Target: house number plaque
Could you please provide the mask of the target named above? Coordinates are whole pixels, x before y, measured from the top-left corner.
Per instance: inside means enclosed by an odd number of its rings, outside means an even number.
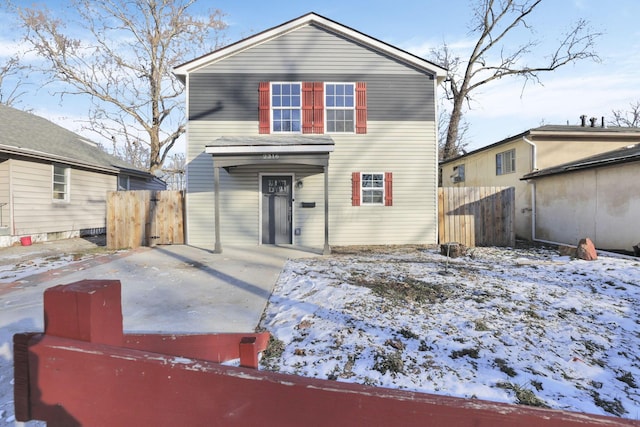
[[[268,179],[267,185],[268,187],[268,193],[288,193],[289,191],[289,186],[287,180],[272,179]]]
[[[277,154],[263,154],[262,157],[262,159],[267,160],[274,160],[279,159],[280,156]]]

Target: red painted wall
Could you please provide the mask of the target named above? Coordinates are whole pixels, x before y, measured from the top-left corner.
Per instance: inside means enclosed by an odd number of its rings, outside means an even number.
[[[255,352],[264,349],[268,335],[251,333],[246,340],[237,334],[221,337],[196,336],[171,338],[167,335],[122,337],[121,316],[112,312],[120,307],[120,283],[85,281],[66,287],[51,288],[45,296],[46,334],[18,334],[14,336],[15,400],[17,421],[44,420],[51,426],[284,426],[398,426],[495,427],[534,426],[539,427],[640,426],[640,421],[540,409],[476,400],[470,400],[293,376],[227,366],[215,362],[235,353],[255,361]]]

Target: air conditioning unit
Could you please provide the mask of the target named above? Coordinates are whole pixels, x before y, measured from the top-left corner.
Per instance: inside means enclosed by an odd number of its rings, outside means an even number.
[[[453,176],[453,178],[452,179],[454,183],[463,182],[463,178],[459,176]]]

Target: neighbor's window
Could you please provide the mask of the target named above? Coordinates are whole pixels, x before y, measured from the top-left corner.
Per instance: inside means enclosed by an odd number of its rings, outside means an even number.
[[[301,132],[301,83],[272,83],[271,90],[272,126],[274,132]]]
[[[462,165],[458,165],[453,167],[454,174],[451,177],[454,183],[457,182],[464,182],[465,180],[465,166],[463,163]]]
[[[515,149],[513,149],[500,153],[496,154],[496,175],[501,175],[515,172],[516,168],[515,159]]]
[[[326,128],[328,132],[348,132],[353,133],[355,128],[355,84],[351,83],[326,83],[325,88]]]
[[[54,201],[67,201],[69,198],[69,168],[65,166],[57,165],[53,165],[52,190],[53,190],[52,195]]]
[[[361,180],[362,204],[384,204],[384,173],[361,173]]]
[[[130,186],[129,176],[127,175],[118,175],[118,191],[124,191],[129,190]]]

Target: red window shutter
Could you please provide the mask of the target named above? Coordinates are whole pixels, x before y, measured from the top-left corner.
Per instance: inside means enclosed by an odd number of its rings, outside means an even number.
[[[367,134],[367,105],[366,82],[356,82],[356,134]]]
[[[352,175],[352,206],[360,206],[361,202],[360,193],[360,173],[358,172],[353,172]]]
[[[314,83],[310,82],[302,82],[302,133],[313,133],[314,127]]]
[[[324,82],[314,82],[313,85],[313,133],[318,134],[324,134]]]
[[[392,206],[393,204],[393,200],[392,187],[393,189],[392,180],[392,172],[385,172],[384,182],[385,188],[385,206]]]
[[[270,134],[270,82],[259,82],[259,134]]]

